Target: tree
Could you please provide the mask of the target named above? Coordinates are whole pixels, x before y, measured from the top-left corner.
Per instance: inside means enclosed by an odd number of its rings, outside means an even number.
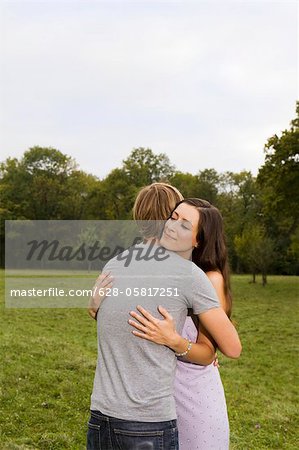
[[[179,189],[185,198],[192,197],[198,197],[209,201],[216,206],[217,201],[219,178],[219,174],[213,169],[206,169],[200,172],[196,176],[189,173],[184,173],[177,171],[173,174],[169,180],[169,182]]]
[[[95,176],[87,174],[77,169],[77,164],[73,159],[56,149],[39,147],[33,147],[24,153],[20,161],[9,158],[0,165],[1,212],[6,219],[12,218],[17,219],[74,219],[89,218],[88,203],[99,182]]]
[[[112,170],[104,180],[102,180],[101,189],[102,197],[101,201],[104,203],[105,207],[106,218],[111,220],[128,219],[132,217],[131,213],[136,195],[136,187],[131,182],[125,170],[120,168],[117,168]]]
[[[233,270],[237,272],[241,272],[241,262],[235,247],[235,235],[241,235],[245,227],[249,228],[257,222],[260,216],[260,201],[255,179],[249,171],[242,171],[238,173],[226,172],[219,175],[219,187],[217,201],[217,205],[223,215],[224,221],[224,228],[226,233],[230,259],[230,263]]]
[[[270,138],[265,146],[265,163],[259,170],[257,179],[259,186],[263,189],[264,207],[264,212],[271,217],[274,217],[279,223],[279,227],[285,229],[288,233],[292,234],[298,225],[299,221],[299,204],[298,200],[299,184],[299,101],[296,106],[297,117],[291,122],[290,130],[284,130],[279,138],[276,134]]]
[[[136,187],[140,187],[145,186],[154,182],[162,181],[166,181],[171,178],[175,170],[174,166],[171,164],[169,159],[166,154],[162,153],[158,154],[154,154],[152,150],[148,148],[147,149],[140,147],[133,150],[127,159],[123,161],[123,169],[128,178],[128,182]]]
[[[189,173],[185,173],[178,171],[177,171],[170,177],[169,182],[179,190],[185,198],[195,197],[197,196],[198,188],[198,179],[196,175],[193,175]]]
[[[274,247],[273,243],[260,225],[256,224],[244,230],[241,235],[235,236],[235,245],[236,251],[245,268],[251,272],[253,277],[253,283],[256,283],[256,274],[261,272],[262,276],[263,287],[267,282],[267,275],[273,262],[274,254]]]
[[[51,147],[42,147],[36,146],[31,148],[25,152],[21,161],[21,165],[23,165],[27,173],[33,175],[33,174],[37,175],[39,173],[47,173],[49,176],[54,175],[62,175],[67,176],[78,167],[74,159]]]
[[[299,272],[299,226],[298,226],[294,233],[290,236],[290,245],[287,252],[287,260],[291,269],[290,272],[292,274],[298,274]]]
[[[265,164],[259,169],[257,180],[263,202],[263,207],[262,211],[266,227],[270,236],[276,240],[276,245],[279,256],[277,263],[277,270],[280,272],[290,273],[292,269],[287,257],[291,243],[292,236],[294,235],[299,224],[299,204],[298,200],[299,184],[299,102],[297,102],[296,113],[296,118],[290,123],[290,129],[283,131],[280,137],[276,134],[268,139],[265,149]]]
[[[1,204],[0,208],[1,216],[6,219],[26,218],[26,209],[28,200],[29,200],[27,191],[28,191],[27,180],[18,160],[15,158],[9,158],[0,164],[0,198]]]
[[[65,198],[60,200],[64,210],[63,215],[63,219],[72,219],[70,220],[79,219],[83,220],[92,219],[99,219],[103,210],[101,199],[95,205],[94,202],[95,195],[98,191],[101,183],[95,176],[76,169],[70,173],[66,180]]]
[[[67,196],[67,182],[68,178],[76,168],[76,164],[73,159],[52,148],[33,147],[24,153],[20,161],[8,158],[5,162],[1,163],[0,170],[0,182],[2,197],[2,204],[5,210],[8,215],[18,219],[22,218],[31,219],[57,219],[64,218],[65,204],[65,199]]]
[[[96,225],[92,224],[89,224],[87,221],[87,226],[82,229],[78,237],[78,241],[77,243],[76,250],[77,250],[83,245],[86,247],[92,247],[98,240],[98,234]],[[89,273],[92,267],[92,261],[88,258],[86,258],[87,269]],[[100,241],[100,244],[103,245],[103,241]]]
[[[197,196],[208,201],[216,206],[217,202],[218,187],[219,181],[219,176],[215,169],[206,169],[199,172],[197,176],[198,183],[197,184]]]

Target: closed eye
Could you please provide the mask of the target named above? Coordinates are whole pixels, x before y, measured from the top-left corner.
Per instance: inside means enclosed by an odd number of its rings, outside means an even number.
[[[192,227],[192,224],[188,221],[184,219],[182,219],[181,222],[181,227],[184,229],[191,231]],[[173,212],[169,219],[169,220],[176,221],[180,220],[180,219],[179,215],[175,212]],[[187,222],[187,226],[186,224]]]

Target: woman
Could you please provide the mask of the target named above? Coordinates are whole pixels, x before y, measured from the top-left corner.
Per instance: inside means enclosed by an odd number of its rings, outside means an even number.
[[[193,354],[190,350],[183,359],[178,359],[174,390],[178,419],[180,450],[213,449],[225,450],[229,448],[229,426],[224,392],[218,369],[213,363],[206,366],[199,365],[203,360],[194,353],[195,347],[193,343]],[[170,250],[178,251],[178,241],[184,233],[193,234],[191,245],[181,256],[192,259],[194,263],[204,270],[215,288],[223,309],[230,317],[232,304],[229,284],[228,261],[223,229],[222,218],[220,212],[208,202],[200,199],[186,199],[179,203],[166,223],[160,244]],[[177,334],[172,318],[164,308],[159,309],[165,320],[158,320],[154,318],[146,311],[141,309],[142,316],[135,313],[130,314],[139,322],[129,321],[138,331],[132,332],[138,337],[171,347]],[[214,342],[199,323],[196,317],[187,317],[181,337],[196,343],[198,347],[208,343],[214,346]]]
[[[202,376],[200,370],[204,370],[198,364],[211,364],[214,359],[215,349],[213,341],[202,329],[196,344],[190,345],[189,341],[196,341],[197,330],[194,326],[192,319],[187,319],[183,336],[179,336],[176,332],[172,319],[165,309],[159,308],[165,320],[157,320],[140,307],[141,317],[133,312],[132,317],[140,320],[140,324],[135,323],[135,327],[139,329],[134,331],[137,336],[150,340],[159,344],[166,345],[178,352],[185,355],[184,360],[196,363],[188,365],[182,362],[178,362],[178,373],[175,386],[175,394],[179,419],[179,432],[182,449],[191,449],[228,448],[228,426],[225,402],[222,385],[216,367],[214,373],[218,374],[218,384],[219,388],[216,392],[217,409],[213,403],[208,414],[196,421],[197,416],[192,409],[195,407],[195,412],[200,409],[206,387],[200,385],[205,381],[209,385],[208,371]],[[175,251],[183,257],[189,259],[193,250],[203,238],[198,231],[199,213],[198,206],[187,204],[191,201],[183,201],[178,204],[166,225],[161,240],[161,244],[170,250]],[[165,219],[170,212],[170,204],[176,202],[177,192],[170,190],[171,186],[158,183],[154,184],[141,191],[135,202],[134,218],[138,220],[152,220]],[[225,423],[221,430],[218,425],[214,427],[217,433],[221,435],[221,441],[219,447],[210,447],[206,440],[198,437],[198,433],[193,436],[186,435],[184,428],[187,420],[187,426],[191,425],[192,430],[202,430],[204,435],[207,429],[202,429],[201,422],[219,414],[219,409],[221,412],[220,416]],[[181,364],[184,370],[193,371],[191,378],[187,384],[191,387],[191,381],[199,380],[196,386],[192,385],[195,390],[189,393],[182,392],[179,375]],[[98,277],[97,286],[103,288],[112,286],[112,280],[107,273]],[[102,298],[94,298],[94,304],[90,313],[94,315]],[[238,357],[241,347],[237,341],[238,350],[228,357]],[[215,388],[215,375],[211,376],[211,391]],[[195,405],[190,405],[187,400],[191,397],[196,397]],[[207,434],[215,435],[213,425],[210,425]],[[216,285],[218,273],[214,274],[213,284]],[[217,289],[219,298],[221,298],[219,289]],[[181,371],[183,378],[187,375]],[[212,279],[213,274],[207,273]],[[210,370],[215,366],[208,366]],[[186,379],[182,383],[186,386]],[[203,222],[200,229],[203,230]],[[149,239],[155,235],[150,235]],[[134,325],[133,320],[130,325]]]

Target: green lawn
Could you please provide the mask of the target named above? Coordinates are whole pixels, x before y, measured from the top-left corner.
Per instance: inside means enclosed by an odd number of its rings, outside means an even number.
[[[1,311],[1,376],[0,449],[84,449],[89,406],[89,399],[92,387],[97,349],[95,324],[82,309],[23,310],[5,309],[2,300]],[[250,276],[233,276],[234,318],[237,323],[243,346],[243,354],[237,362],[221,358],[221,371],[229,409],[231,432],[231,448],[235,450],[270,449],[297,449],[295,432],[296,428],[296,372],[298,368],[296,348],[297,302],[299,287],[298,277],[269,277],[269,285],[263,288],[259,279],[256,285],[250,284]],[[5,297],[2,271],[1,284],[1,298]]]

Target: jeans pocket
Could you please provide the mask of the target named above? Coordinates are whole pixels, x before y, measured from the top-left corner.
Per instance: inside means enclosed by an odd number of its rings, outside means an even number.
[[[101,434],[100,432],[101,426],[90,422],[88,423],[87,442],[87,450],[101,450]]]
[[[122,450],[136,450],[140,449],[145,450],[164,450],[164,431],[133,431],[122,429],[114,429],[115,438],[117,443]]]
[[[179,428],[175,427],[171,429],[171,447],[168,447],[172,450],[177,450],[179,449],[178,434],[178,429]]]

